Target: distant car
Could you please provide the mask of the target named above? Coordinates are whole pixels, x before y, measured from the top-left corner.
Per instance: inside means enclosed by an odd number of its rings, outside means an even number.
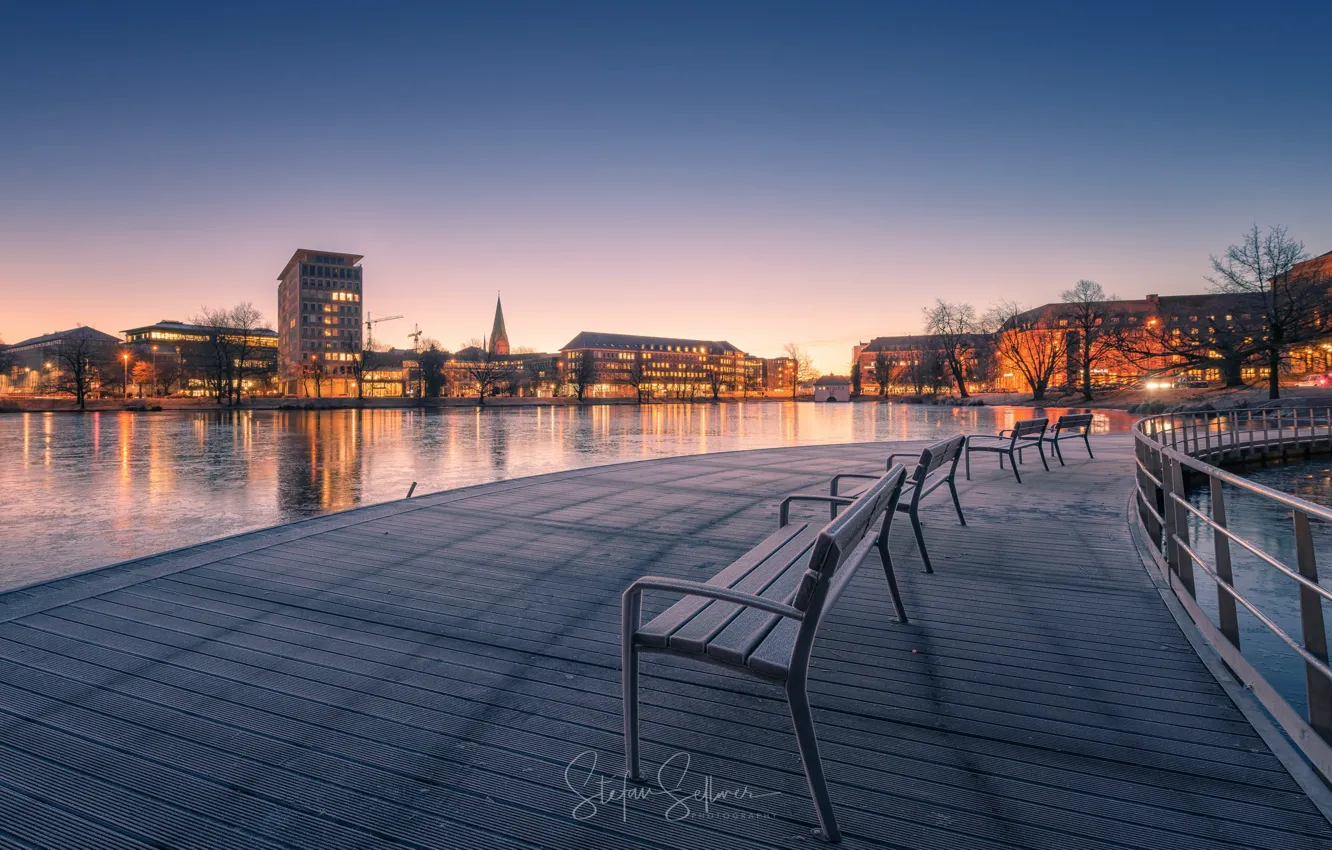
[[[1328,374],[1314,374],[1304,376],[1297,384],[1301,387],[1326,387],[1332,384],[1332,379],[1330,379]]]
[[[1176,388],[1203,389],[1209,387],[1209,381],[1198,379],[1182,379],[1176,381]]]

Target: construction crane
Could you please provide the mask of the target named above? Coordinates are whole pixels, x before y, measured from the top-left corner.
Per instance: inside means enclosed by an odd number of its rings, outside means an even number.
[[[410,337],[414,340],[414,350],[420,352],[420,338],[423,334],[418,325],[414,325],[414,331],[406,335]]]
[[[398,315],[382,317],[376,319],[371,317],[375,314],[371,313],[367,313],[367,319],[365,323],[367,330],[366,349],[372,349],[373,345],[373,326],[379,323],[404,318],[402,315]]]

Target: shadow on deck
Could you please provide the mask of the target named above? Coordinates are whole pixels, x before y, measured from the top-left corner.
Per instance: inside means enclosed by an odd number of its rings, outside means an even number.
[[[677,793],[616,801],[621,756],[618,648],[619,591],[643,573],[705,579],[773,530],[780,496],[825,482],[834,471],[881,470],[884,444],[730,453],[581,470],[420,497],[222,540],[0,597],[0,844],[17,846],[364,847],[810,847],[813,815],[784,703],[776,689],[661,657],[644,660],[644,765]],[[1096,462],[1069,450],[1069,466],[1044,473],[1029,459],[1024,486],[983,460],[961,490],[969,527],[957,527],[945,494],[924,511],[937,574],[923,575],[905,523],[897,524],[893,545],[911,624],[895,624],[880,571],[868,564],[828,619],[815,650],[810,691],[846,845],[930,848],[1332,847],[1332,830],[1207,670],[1172,619],[1134,549],[1124,517],[1133,459],[1127,434],[1098,438]],[[644,611],[650,617],[672,600],[652,595]]]

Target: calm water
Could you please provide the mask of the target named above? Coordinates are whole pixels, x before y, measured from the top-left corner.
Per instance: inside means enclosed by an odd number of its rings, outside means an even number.
[[[1032,408],[943,408],[893,404],[733,403],[727,404],[418,410],[260,411],[60,414],[38,413],[0,416],[0,530],[0,589],[305,517],[403,497],[414,480],[419,493],[600,464],[686,454],[803,444],[923,439],[961,432],[993,432],[1031,414]],[[1099,430],[1127,430],[1135,416],[1113,412],[1097,417]]]
[[[1266,500],[1234,487],[1224,488],[1228,528],[1293,568],[1296,562],[1292,513]],[[1298,585],[1235,544],[1230,545],[1235,587],[1298,641],[1301,634]],[[1307,704],[1303,660],[1240,605],[1239,610],[1240,637],[1242,652],[1292,705],[1303,713]],[[1332,462],[1325,458],[1234,468],[1234,472],[1263,485],[1332,508]],[[1332,590],[1332,528],[1315,520],[1310,526],[1319,563],[1321,585]],[[1189,537],[1209,566],[1215,561],[1212,534],[1193,516]],[[1215,583],[1195,570],[1198,599],[1213,621],[1217,623]],[[1210,494],[1205,484],[1191,492],[1191,502],[1210,515]],[[1324,603],[1324,617],[1332,624],[1332,612]]]

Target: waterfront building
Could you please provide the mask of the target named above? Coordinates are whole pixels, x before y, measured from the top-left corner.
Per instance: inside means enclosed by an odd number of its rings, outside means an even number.
[[[284,394],[303,396],[354,396],[362,346],[363,282],[362,255],[299,249],[290,258],[278,277],[278,333],[279,369]]]
[[[878,337],[853,347],[852,363],[860,370],[861,393],[865,395],[888,394],[914,394],[945,391],[954,380],[944,360],[941,342],[931,334]],[[969,389],[987,389],[992,382],[990,371],[990,354],[991,338],[985,334],[973,334],[964,338],[961,353],[964,372]]]
[[[835,401],[845,402],[850,400],[851,388],[851,381],[849,377],[834,375],[826,375],[818,378],[814,383],[814,401],[818,402]]]
[[[0,393],[36,395],[59,391],[64,381],[66,353],[80,349],[95,369],[106,373],[109,378],[120,380],[121,376],[116,370],[120,363],[119,354],[120,338],[90,327],[81,326],[34,337],[2,347],[7,369],[0,376]]]
[[[792,384],[796,367],[795,361],[789,357],[782,356],[774,358],[762,358],[762,386],[766,392],[778,394],[790,394],[792,390]]]
[[[244,390],[251,395],[273,391],[278,371],[278,332],[268,328],[244,329],[206,326],[171,320],[162,320],[154,324],[125,330],[125,347],[135,361],[151,363],[161,392],[172,393],[175,389],[193,395],[206,395],[227,358],[241,358],[245,375]]]
[[[747,354],[728,342],[583,331],[560,349],[559,368],[563,381],[576,393],[580,386],[590,397],[625,397],[634,396],[691,399],[722,394],[745,395],[759,392],[763,386],[764,360]]]

